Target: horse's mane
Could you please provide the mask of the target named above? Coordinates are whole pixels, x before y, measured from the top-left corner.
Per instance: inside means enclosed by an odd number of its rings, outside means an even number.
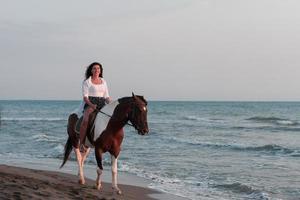
[[[133,101],[133,96],[129,96],[131,97],[126,97],[120,98],[117,100],[121,103],[129,103]],[[135,96],[145,103],[147,106],[147,102],[144,97],[139,95],[135,95]]]

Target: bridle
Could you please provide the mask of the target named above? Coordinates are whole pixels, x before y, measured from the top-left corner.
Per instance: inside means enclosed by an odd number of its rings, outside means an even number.
[[[135,119],[136,108],[137,109],[138,109],[136,105],[134,103],[130,103],[135,106],[131,106],[131,110],[132,109],[130,113],[128,114],[127,115],[127,119]],[[96,109],[97,112],[102,114],[110,118],[112,118],[112,115],[110,115],[98,109]],[[129,123],[128,121],[124,124],[127,125],[134,127],[136,130],[136,126],[131,123]]]
[[[132,114],[127,114],[127,119],[130,119],[124,124],[127,125],[134,127],[136,130],[137,128],[137,127],[131,123],[127,122],[131,119],[134,119],[135,115],[136,112],[133,112],[137,109],[136,107],[138,106],[134,106],[131,111],[130,113]],[[106,113],[97,108],[95,109],[97,113],[100,113],[110,118],[112,118],[112,115]],[[91,129],[91,133],[92,132],[95,126],[95,120]]]

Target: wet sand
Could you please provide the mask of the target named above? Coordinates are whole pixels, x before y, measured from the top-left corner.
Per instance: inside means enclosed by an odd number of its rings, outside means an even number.
[[[119,200],[153,200],[149,195],[157,195],[161,192],[146,188],[137,186],[118,184],[123,193],[122,195],[115,194],[111,188],[111,184],[103,183],[103,187],[101,191],[96,190],[94,180],[86,179],[86,184],[81,186],[78,182],[78,177],[74,175],[52,171],[48,171],[24,168],[5,165],[0,165],[0,199],[76,199],[93,199],[110,200],[114,199]]]

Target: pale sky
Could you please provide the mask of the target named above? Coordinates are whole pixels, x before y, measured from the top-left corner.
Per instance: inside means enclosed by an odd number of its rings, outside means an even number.
[[[111,95],[114,99],[131,95],[132,91],[150,100],[212,100],[216,101],[241,100],[259,101],[264,100],[300,100],[300,0],[124,0],[120,1],[108,0],[83,1],[79,0],[53,0],[49,1],[33,0],[20,1],[8,0],[0,0],[0,99],[39,99],[78,100],[82,98],[81,87],[86,66],[95,61],[102,63],[104,68],[104,77],[108,84]]]

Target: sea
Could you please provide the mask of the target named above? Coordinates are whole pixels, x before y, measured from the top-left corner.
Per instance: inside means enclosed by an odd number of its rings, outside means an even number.
[[[144,136],[138,135],[136,130],[129,126],[125,126],[125,137],[123,143],[118,165],[118,171],[138,176],[149,181],[148,187],[168,193],[195,200],[230,200],[243,199],[252,200],[276,199],[293,200],[300,199],[300,102],[213,102],[171,101],[148,101],[148,122],[150,130],[149,134]],[[29,159],[56,161],[59,168],[63,157],[64,146],[67,138],[66,128],[68,115],[79,106],[80,101],[58,101],[18,100],[8,101],[3,99],[0,103],[0,163],[4,163],[8,160],[31,160]],[[93,150],[87,160],[87,165],[97,168]],[[110,156],[106,155],[103,162],[106,169],[110,169]],[[76,162],[74,152],[68,162]]]

